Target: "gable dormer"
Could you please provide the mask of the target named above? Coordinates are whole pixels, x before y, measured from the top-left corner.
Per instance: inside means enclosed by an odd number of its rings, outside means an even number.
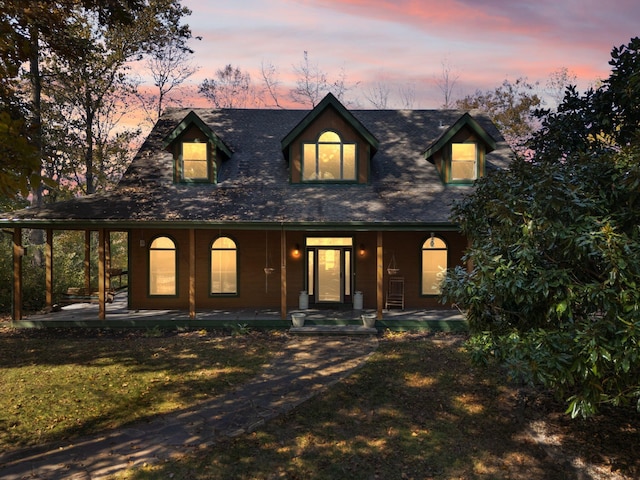
[[[282,151],[289,165],[291,183],[317,184],[332,183],[367,184],[370,180],[370,161],[378,148],[378,141],[330,92],[281,142]]]
[[[232,152],[224,143],[192,110],[165,139],[162,147],[173,154],[174,183],[217,183],[217,173],[222,162],[231,157]]]
[[[485,162],[486,154],[496,149],[496,141],[466,112],[451,127],[442,127],[444,131],[442,135],[428,147],[424,154],[426,159],[436,166],[444,183],[451,184],[471,184],[476,180],[485,175]]]

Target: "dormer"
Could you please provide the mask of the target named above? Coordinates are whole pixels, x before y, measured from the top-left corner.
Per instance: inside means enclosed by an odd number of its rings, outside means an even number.
[[[173,154],[174,183],[217,183],[217,173],[222,162],[231,157],[232,152],[224,143],[192,110],[165,139],[162,147]]]
[[[351,184],[365,184],[370,182],[370,162],[378,147],[378,141],[330,92],[281,142],[282,151],[289,165],[291,183],[304,184],[344,183]]]
[[[449,184],[471,184],[476,180],[485,175],[485,162],[486,154],[496,149],[496,141],[466,112],[451,126],[442,126],[443,134],[428,147],[424,154],[426,159],[436,166],[444,183]]]

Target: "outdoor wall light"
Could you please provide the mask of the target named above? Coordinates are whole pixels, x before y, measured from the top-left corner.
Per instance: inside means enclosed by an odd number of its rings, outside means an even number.
[[[298,243],[296,243],[292,252],[292,255],[297,258],[298,257],[300,256],[300,247]]]
[[[360,256],[364,256],[365,254],[365,248],[364,244],[361,243],[359,246],[359,254]]]

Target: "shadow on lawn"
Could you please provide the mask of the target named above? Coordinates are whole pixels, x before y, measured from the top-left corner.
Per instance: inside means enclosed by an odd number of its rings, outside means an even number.
[[[147,421],[169,408],[177,409],[212,397],[254,376],[274,352],[278,350],[283,341],[275,336],[261,335],[232,336],[209,332],[168,333],[163,336],[149,336],[144,332],[106,331],[23,331],[9,330],[0,334],[0,372],[3,378],[0,420],[0,450],[46,443],[107,430],[140,421]]]
[[[406,341],[382,340],[378,351],[364,367],[323,394],[303,404],[287,415],[250,434],[217,444],[198,455],[128,474],[125,478],[137,480],[168,478],[183,479],[231,478],[238,479],[302,478],[307,479],[385,479],[468,478],[553,479],[604,478],[612,456],[631,478],[638,470],[638,459],[627,449],[637,436],[638,428],[612,427],[618,437],[600,443],[604,438],[594,434],[593,428],[601,428],[603,420],[571,421],[555,413],[563,407],[547,398],[528,396],[525,390],[508,387],[498,373],[473,369],[461,348],[462,338],[449,336]],[[542,420],[551,421],[549,436],[541,435],[535,427]]]

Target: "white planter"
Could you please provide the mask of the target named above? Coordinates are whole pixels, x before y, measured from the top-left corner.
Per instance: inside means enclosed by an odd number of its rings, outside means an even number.
[[[307,291],[301,291],[299,295],[299,308],[300,310],[304,310],[308,309],[309,301],[309,297]]]
[[[375,328],[375,324],[377,315],[375,314],[362,314],[361,317],[363,324],[365,328]]]
[[[293,327],[303,327],[306,315],[307,314],[301,313],[293,313],[291,314]]]
[[[356,310],[362,310],[363,308],[363,293],[360,291],[356,291],[354,294],[353,305],[353,309]]]

